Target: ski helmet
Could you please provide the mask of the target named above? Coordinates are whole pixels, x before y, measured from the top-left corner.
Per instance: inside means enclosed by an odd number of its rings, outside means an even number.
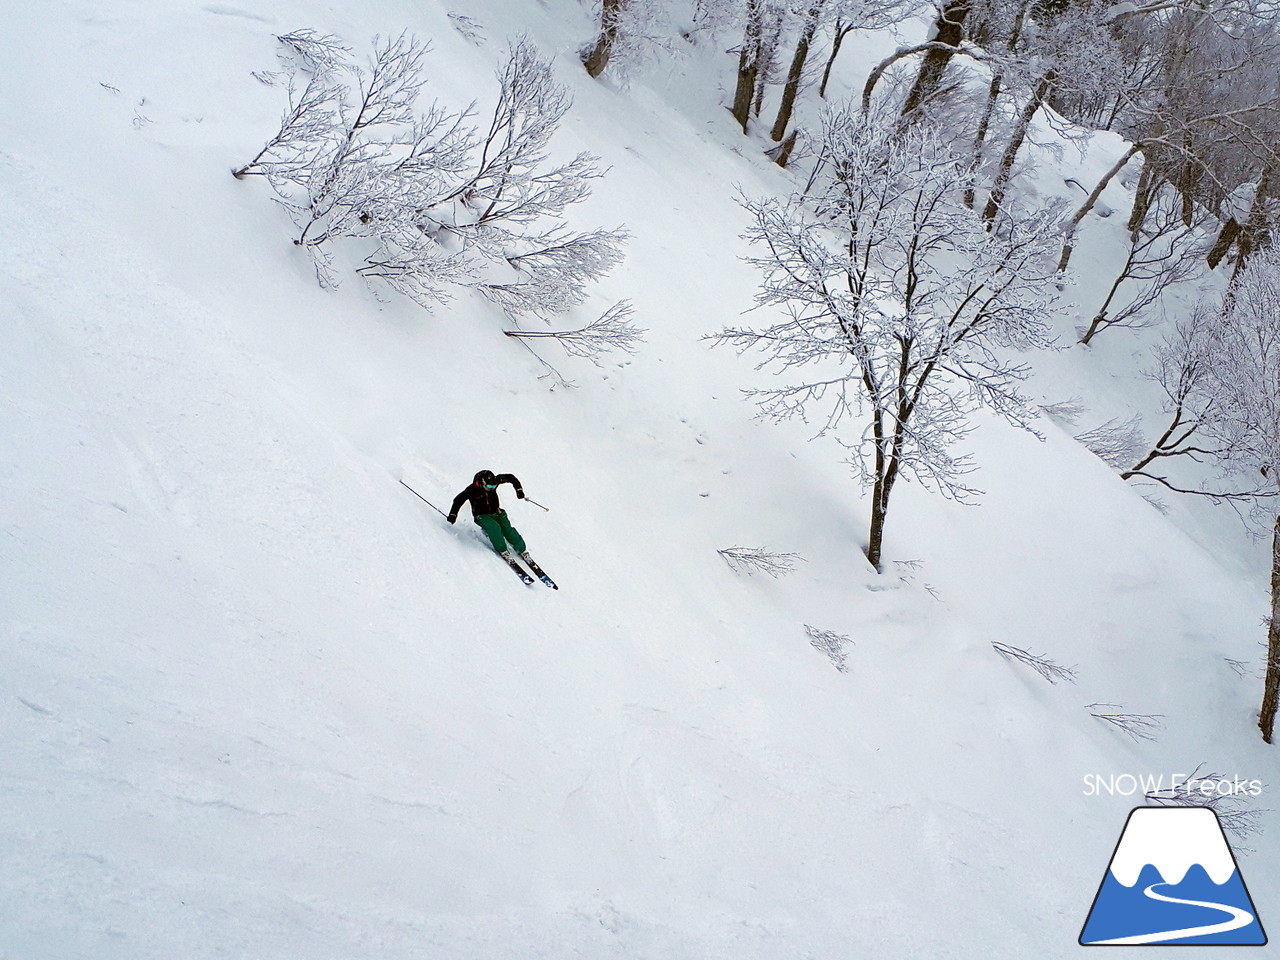
[[[475,483],[482,486],[492,483],[495,479],[495,475],[492,470],[485,469],[476,473],[474,479]]]

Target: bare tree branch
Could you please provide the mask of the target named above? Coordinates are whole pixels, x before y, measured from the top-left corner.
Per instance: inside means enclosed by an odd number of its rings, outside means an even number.
[[[775,578],[794,572],[796,563],[804,560],[798,554],[774,552],[762,547],[749,547],[736,546],[717,550],[718,553],[735,572],[742,572],[749,575],[759,572]]]
[[[1053,685],[1061,681],[1076,682],[1077,672],[1074,667],[1065,667],[1046,657],[1035,655],[1024,649],[999,642],[993,642],[992,647],[1004,658],[1030,667]]]

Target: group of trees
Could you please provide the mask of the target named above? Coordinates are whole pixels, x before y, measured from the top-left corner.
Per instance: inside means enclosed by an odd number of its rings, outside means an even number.
[[[866,556],[879,569],[890,497],[899,478],[917,479],[954,498],[967,496],[967,458],[952,451],[975,404],[986,404],[1023,426],[1032,418],[1015,389],[1026,369],[1010,360],[1012,350],[1048,345],[1050,321],[1078,236],[1103,194],[1116,177],[1125,177],[1135,197],[1124,224],[1127,245],[1090,304],[1077,336],[1084,346],[1106,331],[1171,322],[1150,374],[1167,398],[1166,421],[1143,453],[1138,419],[1107,428],[1111,459],[1123,477],[1247,504],[1253,517],[1274,520],[1273,604],[1260,728],[1270,743],[1280,694],[1280,335],[1280,256],[1271,245],[1280,199],[1280,21],[1263,0],[938,0],[928,38],[869,66],[859,103],[831,104],[796,127],[797,101],[805,89],[824,99],[835,59],[849,31],[883,27],[909,10],[889,0],[700,0],[697,12],[739,36],[727,107],[744,134],[762,138],[770,156],[783,166],[806,160],[790,198],[744,200],[762,283],[756,302],[775,318],[759,327],[727,327],[713,340],[759,353],[785,384],[751,392],[766,416],[812,418],[846,445],[871,497]],[[1071,211],[1040,209],[1016,189],[1019,164],[1038,116],[1055,125],[1060,139],[1084,139],[1094,130],[1116,130],[1130,145]],[[1202,288],[1200,303],[1179,321],[1163,321],[1170,290],[1190,291],[1192,280]],[[1168,468],[1192,460],[1215,464],[1218,481],[1178,482]],[[604,11],[616,21],[635,0],[606,0]],[[603,28],[595,50],[619,40]],[[809,64],[826,51],[821,80]],[[1204,282],[1213,270],[1226,271],[1216,286]]]

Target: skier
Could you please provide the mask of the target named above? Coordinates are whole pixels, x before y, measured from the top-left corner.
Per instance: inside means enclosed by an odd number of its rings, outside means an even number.
[[[510,522],[505,511],[501,508],[496,488],[503,483],[510,483],[514,486],[518,499],[524,499],[525,495],[519,480],[512,474],[495,475],[491,470],[482,470],[475,474],[472,484],[456,496],[447,519],[450,524],[456,523],[459,510],[465,502],[470,502],[474,521],[485,533],[494,549],[509,562],[513,559],[508,550],[508,545],[523,557],[527,558],[525,541]]]
[[[474,476],[473,482],[454,499],[451,510],[447,515],[401,478],[401,484],[452,524],[456,522],[459,511],[464,503],[470,502],[474,521],[485,533],[494,549],[525,584],[534,583],[533,577],[512,556],[508,546],[515,549],[536,577],[547,587],[558,590],[558,586],[532,558],[526,550],[524,540],[511,524],[500,504],[496,490],[501,483],[512,483],[519,499],[527,499],[518,478],[510,474],[495,475],[491,470],[481,470]],[[529,500],[544,510],[549,509]]]

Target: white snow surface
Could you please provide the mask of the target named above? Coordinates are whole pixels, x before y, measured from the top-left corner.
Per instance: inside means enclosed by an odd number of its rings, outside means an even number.
[[[1180,884],[1190,867],[1197,864],[1203,867],[1213,882],[1222,885],[1235,873],[1235,864],[1221,828],[1211,809],[1193,807],[1186,809],[1141,808],[1134,811],[1128,821],[1109,868],[1117,881],[1127,887],[1132,887],[1138,882],[1142,869],[1148,865],[1154,866],[1167,884]]]
[[[722,109],[731,58],[690,48],[624,86],[589,80],[574,59],[593,29],[585,6],[508,0],[215,3],[72,0],[5,6],[6,55],[0,62],[0,487],[0,956],[6,959],[427,958],[1045,958],[1075,956],[1079,929],[1134,796],[1084,796],[1085,775],[1210,770],[1273,781],[1276,761],[1254,727],[1260,680],[1236,675],[1224,657],[1258,664],[1267,602],[1263,570],[1226,513],[1159,512],[1050,421],[1039,438],[984,417],[969,440],[984,498],[958,506],[910,486],[896,491],[881,575],[861,555],[868,506],[834,443],[806,443],[807,427],[758,424],[738,391],[760,380],[749,362],[702,340],[748,308],[758,278],[744,262],[737,188],[757,196],[790,188]],[[285,93],[250,76],[276,67],[276,34],[304,26],[355,44],[406,29],[431,40],[429,97],[487,108],[507,38],[527,30],[577,100],[553,146],[563,156],[589,148],[612,169],[575,218],[632,232],[627,258],[565,326],[629,296],[650,336],[638,354],[597,367],[543,352],[578,388],[554,390],[495,307],[465,296],[430,316],[404,299],[380,300],[354,279],[322,291],[265,184],[230,177],[276,129]],[[548,513],[506,498],[513,519],[561,591],[524,587],[496,561],[466,519],[451,528],[397,483],[403,478],[443,507],[480,467],[515,472]],[[1084,396],[1099,421],[1151,396],[1132,379],[1141,340],[1121,330],[1036,362],[1045,400]],[[1124,146],[1104,135],[1085,158],[1046,148],[1035,188],[1068,196],[1060,164],[1088,183]],[[1241,866],[1261,913],[1280,900],[1280,848],[1263,832]],[[739,576],[715,551],[758,544],[806,558],[787,579]],[[1158,743],[1133,743],[1083,709],[1097,701],[1167,718]],[[1027,648],[1079,669],[1079,683],[1052,686],[992,651],[993,640]],[[1089,220],[1077,251],[1081,298],[1121,225]],[[808,644],[804,624],[852,637],[845,674]],[[842,89],[856,88],[877,50],[871,41],[842,54]],[[450,9],[474,17],[489,39],[477,48],[451,28]]]

